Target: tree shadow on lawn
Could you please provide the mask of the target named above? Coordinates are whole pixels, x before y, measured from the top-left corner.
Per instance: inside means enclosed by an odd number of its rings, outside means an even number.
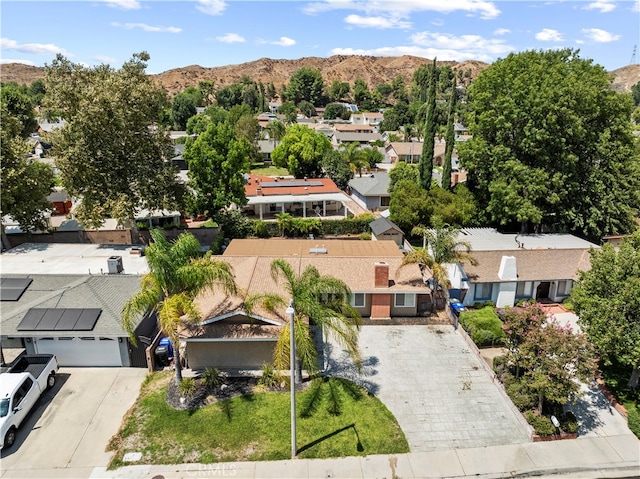
[[[363,358],[361,370],[359,371],[349,356],[345,351],[336,351],[332,344],[326,343],[323,348],[324,370],[323,375],[337,377],[349,380],[365,389],[371,394],[376,395],[380,388],[378,384],[368,378],[377,374],[377,370],[375,367],[379,362],[378,358],[374,356],[370,356]]]
[[[361,442],[361,441],[354,422],[342,428],[338,429],[315,440],[297,449],[297,454],[300,454],[305,451],[316,445],[337,435],[350,429],[353,429],[356,437],[357,443],[357,452],[364,452],[364,447]]]

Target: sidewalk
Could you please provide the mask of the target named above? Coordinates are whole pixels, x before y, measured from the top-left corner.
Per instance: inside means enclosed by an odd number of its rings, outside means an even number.
[[[360,479],[381,478],[393,479],[430,478],[461,478],[465,477],[488,478],[544,476],[594,478],[637,476],[640,472],[640,441],[633,435],[594,437],[580,439],[464,449],[332,459],[306,459],[266,462],[244,462],[209,464],[192,464],[157,466],[136,466],[124,467],[114,471],[107,471],[103,468],[94,468],[89,478],[93,479],[110,478],[162,478],[166,479],[231,477],[240,478],[310,478]],[[45,474],[44,477],[78,477],[73,475]]]

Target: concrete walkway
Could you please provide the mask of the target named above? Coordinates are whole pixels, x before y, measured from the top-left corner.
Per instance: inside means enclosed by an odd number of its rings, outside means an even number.
[[[472,353],[460,335],[450,326],[371,326],[362,327],[359,340],[364,360],[363,372],[358,375],[346,354],[333,344],[328,352],[328,373],[346,377],[358,383],[376,395],[394,415],[406,436],[411,452],[425,452],[437,450],[520,444],[531,441],[526,424],[484,369],[480,358]]]

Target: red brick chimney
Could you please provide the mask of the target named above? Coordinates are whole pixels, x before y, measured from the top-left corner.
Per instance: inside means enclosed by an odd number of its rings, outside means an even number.
[[[375,276],[374,280],[374,284],[375,288],[389,288],[389,265],[384,262],[376,262],[374,266]]]

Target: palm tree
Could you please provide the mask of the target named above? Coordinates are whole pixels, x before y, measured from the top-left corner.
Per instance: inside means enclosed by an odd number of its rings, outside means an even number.
[[[157,313],[160,329],[171,341],[174,353],[175,377],[177,383],[182,382],[182,377],[179,344],[179,327],[185,320],[194,324],[200,321],[200,312],[194,304],[194,299],[199,293],[212,289],[221,288],[226,294],[237,294],[238,290],[230,265],[225,262],[212,259],[210,252],[203,256],[199,241],[190,233],[183,233],[173,242],[168,241],[161,230],[155,229],[151,231],[152,243],[145,251],[150,271],[141,279],[141,290],[129,299],[122,310],[122,325],[135,343],[134,329],[140,316],[150,311]]]
[[[337,341],[339,345],[344,347],[358,368],[361,363],[361,356],[358,346],[358,334],[361,323],[361,317],[357,310],[350,305],[352,293],[344,282],[334,277],[320,275],[315,266],[307,266],[301,274],[297,275],[290,264],[283,259],[274,259],[271,264],[271,277],[282,286],[294,304],[294,321],[296,349],[301,366],[312,375],[319,373],[318,356],[310,326],[316,326],[322,333],[322,337],[330,336]],[[261,294],[248,297],[245,301],[245,307],[250,313],[258,303],[272,311],[285,309],[289,301],[278,294]],[[278,370],[285,370],[289,368],[289,350],[290,324],[286,324],[281,331],[274,352],[274,367]]]
[[[362,168],[369,168],[369,162],[358,142],[350,142],[342,145],[340,149],[343,158],[354,173],[358,173],[361,178],[362,175]]]
[[[449,263],[455,263],[467,261],[474,265],[478,263],[471,253],[471,245],[466,241],[458,239],[460,230],[449,226],[436,219],[432,228],[427,228],[421,225],[413,228],[411,235],[423,235],[423,248],[412,251],[405,255],[400,268],[410,264],[418,264],[424,272],[425,268],[429,268],[433,273],[434,284],[432,289],[437,293],[440,285],[444,285],[442,289],[446,299],[448,295],[447,290],[450,283],[448,273],[445,265]]]

